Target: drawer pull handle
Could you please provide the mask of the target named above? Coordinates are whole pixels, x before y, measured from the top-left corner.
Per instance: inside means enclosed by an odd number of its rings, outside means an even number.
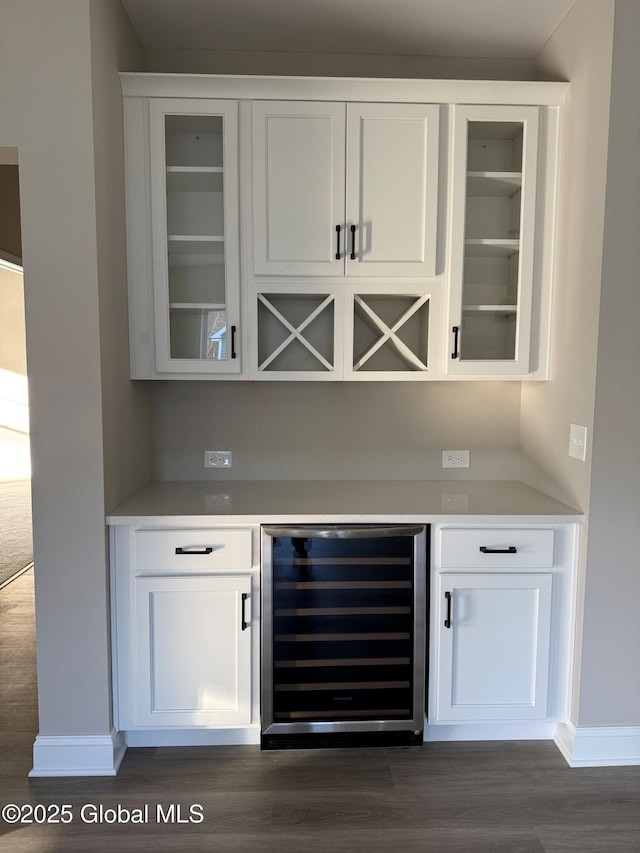
[[[492,548],[485,546],[480,546],[479,551],[485,554],[513,554],[517,553],[517,548],[514,546],[510,546],[506,548]]]
[[[207,555],[213,553],[213,547],[209,546],[202,547],[194,546],[189,546],[185,547],[176,547],[175,551],[176,555]]]
[[[246,630],[249,624],[246,618],[246,602],[249,595],[243,592],[241,595],[242,604],[241,615],[241,629],[242,631]]]
[[[450,591],[446,591],[444,594],[447,601],[447,613],[444,623],[444,628],[451,628],[452,602],[452,594]]]

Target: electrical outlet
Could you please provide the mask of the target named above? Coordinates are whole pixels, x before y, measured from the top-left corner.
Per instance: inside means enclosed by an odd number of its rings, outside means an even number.
[[[204,468],[228,468],[232,467],[232,451],[224,450],[213,451],[209,450],[204,450]]]
[[[568,452],[569,456],[577,459],[581,461],[586,461],[587,427],[575,424],[570,424],[570,431]]]
[[[443,451],[442,456],[442,468],[464,468],[470,466],[470,452],[467,450],[455,450],[453,451]]]

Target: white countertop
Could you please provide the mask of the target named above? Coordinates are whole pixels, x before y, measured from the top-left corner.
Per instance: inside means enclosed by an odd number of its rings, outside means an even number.
[[[516,481],[328,481],[291,480],[287,481],[213,481],[153,482],[119,506],[106,517],[109,525],[167,525],[169,519],[173,524],[275,523],[376,522],[486,522],[488,517],[498,523],[563,523],[584,521],[584,515],[577,510]]]

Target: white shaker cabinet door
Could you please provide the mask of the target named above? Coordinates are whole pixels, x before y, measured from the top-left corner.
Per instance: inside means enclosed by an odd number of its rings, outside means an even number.
[[[352,276],[433,276],[436,271],[436,247],[438,204],[438,165],[439,109],[438,105],[410,104],[350,103],[347,108],[347,220],[346,274]]]
[[[344,261],[337,241],[344,242],[345,105],[340,103],[259,101],[252,104],[253,257],[255,274],[282,275],[342,275]]]
[[[135,637],[132,655],[133,726],[185,727],[196,726],[243,725],[251,723],[251,626],[250,611],[251,577],[246,574],[211,577],[143,577],[135,579]]]
[[[552,577],[551,573],[490,573],[455,573],[439,575],[437,616],[439,620],[437,694],[437,717],[439,721],[488,721],[544,719],[547,715]]]

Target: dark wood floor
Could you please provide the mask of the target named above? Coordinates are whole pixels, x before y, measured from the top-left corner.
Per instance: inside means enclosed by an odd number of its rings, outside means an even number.
[[[0,807],[8,803],[71,806],[72,824],[11,826],[0,820],[0,851],[39,853],[70,851],[211,851],[215,853],[366,853],[454,853],[527,853],[535,851],[585,851],[640,852],[640,768],[570,769],[551,743],[430,744],[414,749],[261,752],[255,747],[129,749],[117,778],[28,779],[32,744],[37,730],[32,575],[31,571],[0,591]],[[148,805],[148,822],[140,824],[89,823],[99,805],[112,809],[141,810]],[[159,804],[168,815],[171,803],[181,805],[180,818],[188,820],[190,806],[201,806],[202,823],[162,823],[157,820]]]

